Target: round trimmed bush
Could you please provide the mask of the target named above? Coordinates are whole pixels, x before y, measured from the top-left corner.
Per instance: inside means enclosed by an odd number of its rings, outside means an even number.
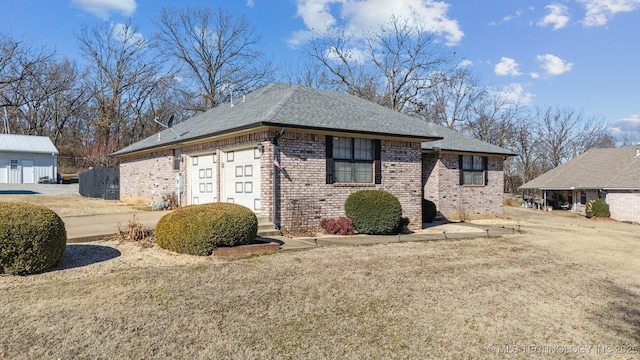
[[[590,218],[593,217],[604,217],[602,218],[610,217],[610,211],[609,206],[603,199],[594,199],[588,202],[585,209],[586,217]]]
[[[437,214],[437,209],[435,203],[429,200],[425,199],[423,199],[422,204],[422,222],[425,223],[432,223],[434,220]]]
[[[394,195],[382,190],[363,190],[352,193],[345,202],[345,213],[347,217],[351,219],[355,228],[359,233],[366,234],[393,234],[398,232],[402,216],[402,210],[400,202]]]
[[[19,275],[33,274],[42,272],[56,265],[61,259],[66,247],[67,236],[64,222],[54,211],[45,207],[24,203],[0,203],[0,273]]]
[[[245,245],[256,239],[258,222],[255,214],[249,209],[240,205],[228,203],[212,203],[207,204],[182,207],[162,217],[156,225],[156,236],[157,244],[162,248],[180,253],[203,256],[209,256],[216,247],[223,247]]]

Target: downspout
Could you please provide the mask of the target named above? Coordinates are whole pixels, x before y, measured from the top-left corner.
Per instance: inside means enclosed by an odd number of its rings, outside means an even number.
[[[273,149],[273,192],[272,198],[273,204],[273,222],[276,229],[279,230],[281,229],[280,218],[279,193],[280,173],[279,150],[279,146],[278,142],[280,137],[284,135],[287,129],[283,127],[277,135],[272,139]]]

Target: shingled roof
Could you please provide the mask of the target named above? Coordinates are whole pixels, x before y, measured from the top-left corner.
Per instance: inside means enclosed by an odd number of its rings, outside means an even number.
[[[262,126],[268,126],[306,129],[399,137],[421,141],[441,140],[445,135],[451,137],[452,142],[463,147],[463,143],[469,144],[466,151],[506,154],[504,150],[478,140],[472,139],[445,128],[392,110],[358,97],[342,93],[331,92],[294,85],[272,83],[249,93],[232,104],[224,104],[189,119],[157,134],[126,147],[111,155],[117,156],[174,144],[226,134]]]
[[[637,153],[637,146],[621,148],[592,149],[561,165],[522,185],[519,189],[524,190],[538,189],[543,190],[595,189],[611,190],[616,189],[640,189],[640,157]]]
[[[443,138],[440,140],[421,143],[424,150],[461,152],[476,153],[491,154],[507,156],[515,156],[516,154],[510,151],[489,143],[465,135],[461,133],[442,126],[438,126],[435,134]]]

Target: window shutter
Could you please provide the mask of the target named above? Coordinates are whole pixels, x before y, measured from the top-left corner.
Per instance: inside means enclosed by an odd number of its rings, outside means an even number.
[[[377,139],[375,140],[374,141],[374,169],[375,173],[374,174],[375,184],[381,184],[382,182],[381,165],[381,140]]]
[[[488,185],[488,157],[483,157],[483,169],[485,177],[484,181],[484,185]]]
[[[329,135],[326,135],[326,172],[326,184],[334,184],[333,165],[333,137]]]
[[[464,185],[463,164],[463,155],[459,155],[459,185]]]

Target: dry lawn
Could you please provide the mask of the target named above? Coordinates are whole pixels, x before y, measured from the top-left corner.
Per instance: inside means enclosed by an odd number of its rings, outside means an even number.
[[[507,209],[511,223],[521,224],[524,233],[506,237],[407,243],[353,247],[331,247],[230,261],[198,258],[110,242],[72,245],[68,250],[103,254],[96,263],[64,262],[52,272],[28,277],[0,276],[0,359],[38,358],[145,359],[151,358],[236,359],[277,358],[334,359],[503,358],[550,358],[553,352],[569,352],[563,358],[635,358],[640,344],[640,283],[637,245],[640,238],[638,225],[598,223],[577,217],[536,213],[531,210]],[[601,259],[600,247],[612,254]]]
[[[24,202],[47,207],[53,210],[61,217],[72,216],[97,215],[121,213],[130,213],[142,210],[146,210],[150,207],[142,205],[134,205],[115,200],[108,200],[89,198],[78,195],[68,195],[0,195],[0,202]]]

